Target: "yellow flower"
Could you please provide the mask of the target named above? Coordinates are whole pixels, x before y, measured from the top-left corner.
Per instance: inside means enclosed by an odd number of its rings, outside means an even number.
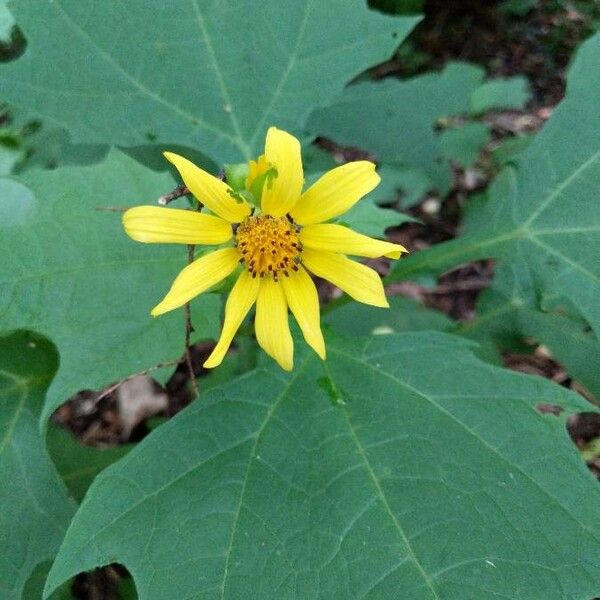
[[[152,206],[140,206],[127,210],[122,221],[129,237],[142,242],[211,245],[226,245],[197,259],[181,271],[166,296],[150,313],[154,316],[176,309],[238,270],[239,274],[226,302],[224,323],[219,341],[204,366],[211,369],[221,363],[237,330],[252,307],[256,303],[255,333],[259,345],[286,370],[293,369],[293,343],[288,321],[288,307],[296,319],[306,341],[323,360],[326,353],[320,325],[319,302],[316,288],[308,272],[328,280],[360,302],[381,307],[388,307],[381,279],[373,269],[350,259],[345,255],[398,258],[406,250],[400,245],[367,237],[341,225],[326,222],[346,212],[359,200],[377,186],[380,180],[373,163],[365,161],[347,163],[326,173],[306,191],[302,192],[304,180],[299,141],[295,137],[272,126],[267,133],[264,156],[250,163],[247,187],[261,184],[260,207],[253,206],[222,181],[202,170],[183,157],[166,151],[165,156],[177,169],[189,190],[211,213]]]

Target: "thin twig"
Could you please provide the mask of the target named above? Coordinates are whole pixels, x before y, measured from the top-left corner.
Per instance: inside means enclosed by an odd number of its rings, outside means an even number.
[[[195,376],[190,349],[191,334],[194,330],[191,319],[191,313],[190,302],[185,303],[185,358],[195,396],[199,397],[199,391]],[[108,396],[118,389],[121,385],[139,375],[144,375],[165,366],[176,365],[182,361],[175,361],[160,364],[127,377],[107,388],[95,399],[97,403]],[[173,191],[158,198],[158,204],[165,205],[180,197],[190,194],[190,190],[183,184],[179,184]],[[125,207],[95,207],[99,211],[123,212],[128,209]],[[195,245],[188,245],[188,264],[192,263],[194,259]],[[202,209],[202,204],[198,202],[196,209],[199,211]],[[218,177],[224,179],[224,173]]]
[[[191,334],[194,330],[191,319],[191,311],[190,302],[188,301],[185,305],[185,358],[195,396],[197,399],[199,396],[199,391],[194,371],[190,348],[190,342]],[[194,255],[195,245],[188,245],[188,265],[192,263],[194,259]]]
[[[184,185],[180,183],[174,190],[169,193],[159,197],[157,201],[159,205],[166,205],[178,198],[190,194],[190,190]]]
[[[194,370],[190,348],[191,342],[191,334],[194,330],[191,318],[191,310],[189,301],[185,303],[185,346],[184,351],[185,359],[194,392],[196,398],[199,397],[199,391]],[[179,184],[173,191],[158,198],[158,205],[167,205],[174,200],[191,193],[188,187],[183,184]],[[188,245],[188,265],[192,263],[194,259],[195,245]],[[196,208],[198,211],[202,209],[202,204],[198,202]]]
[[[191,334],[194,330],[191,318],[191,308],[189,300],[185,305],[185,358],[196,399],[199,397],[199,390],[193,366],[192,356],[190,350]],[[194,261],[195,245],[188,245],[188,265]],[[201,211],[203,207],[202,203],[198,201],[196,207],[196,211]]]
[[[179,364],[180,360],[172,361],[163,362],[139,372],[135,373],[124,378],[102,391],[94,400],[95,403],[99,402],[110,395],[126,382],[138,376],[145,375],[158,369]]]

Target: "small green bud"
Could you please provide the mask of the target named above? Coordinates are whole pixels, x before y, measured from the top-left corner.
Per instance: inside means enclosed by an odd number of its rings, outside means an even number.
[[[237,163],[235,164],[228,164],[224,166],[225,175],[225,179],[227,183],[234,191],[239,192],[245,189],[245,184],[248,173],[248,163]]]

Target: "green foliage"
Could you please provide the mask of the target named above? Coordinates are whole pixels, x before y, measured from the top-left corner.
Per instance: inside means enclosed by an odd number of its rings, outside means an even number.
[[[491,156],[493,165],[499,170],[514,159],[521,152],[527,148],[535,136],[531,134],[525,134],[505,139],[493,150]]]
[[[355,303],[345,303],[340,307],[326,313],[323,320],[336,331],[344,335],[366,336],[373,334],[380,334],[430,330],[448,331],[453,328],[453,321],[440,312],[428,309],[416,302],[401,296],[394,296],[389,299],[390,309],[362,306]]]
[[[12,31],[15,24],[14,18],[12,14],[9,10],[5,3],[5,0],[0,0],[0,43],[6,43],[10,42],[11,36]]]
[[[600,372],[597,367],[600,362],[600,344],[596,335],[589,327],[586,322],[575,315],[566,313],[564,308],[560,311],[552,311],[552,298],[544,295],[540,297],[536,295],[534,274],[530,271],[525,261],[502,264],[495,274],[492,286],[481,295],[477,307],[479,318],[458,328],[459,333],[486,343],[494,341],[501,347],[508,348],[519,342],[522,336],[526,336],[547,346],[555,358],[567,368],[568,372],[587,388],[590,393],[600,400]]]
[[[5,176],[11,174],[16,166],[24,157],[24,150],[17,139],[13,136],[11,131],[6,129],[0,129],[0,176]]]
[[[579,383],[600,400],[600,240],[599,68],[600,34],[584,44],[570,73],[567,96],[539,135],[513,138],[492,151],[491,171],[504,169],[491,187],[469,202],[461,238],[402,258],[388,280],[425,279],[468,260],[497,258],[494,282],[478,299],[474,321],[461,324],[402,297],[391,297],[389,311],[338,299],[322,309],[328,356],[325,363],[298,346],[297,369],[288,375],[256,352],[256,343],[243,326],[224,365],[200,380],[201,398],[172,419],[158,418],[140,444],[102,451],[81,446],[71,434],[47,422],[52,412],[77,390],[98,389],[149,368],[164,382],[184,352],[184,310],[153,319],[148,315],[188,259],[185,246],[135,244],[122,233],[121,212],[131,205],[152,204],[176,185],[159,152],[167,148],[185,154],[211,171],[261,154],[266,127],[277,124],[308,142],[319,135],[359,151],[323,152],[327,142],[303,145],[308,182],[353,154],[377,157],[382,184],[339,221],[364,233],[382,237],[388,227],[414,219],[398,212],[432,191],[444,196],[451,186],[451,165],[469,168],[491,144],[485,111],[524,108],[530,94],[524,77],[486,81],[482,68],[458,62],[408,80],[370,81],[363,71],[390,56],[418,20],[369,10],[364,0],[172,1],[14,0],[10,6],[28,43],[23,56],[1,66],[0,227],[0,598],[20,600],[70,599],[70,578],[82,571],[117,562],[127,566],[135,581],[121,581],[123,598],[352,598],[586,600],[600,593],[600,490],[568,438],[564,423],[573,412],[593,409],[583,398],[548,381],[499,368],[498,349],[524,347],[524,339],[542,343]],[[193,341],[217,337],[227,283],[192,302]],[[371,6],[398,14],[412,13],[421,0],[380,0]],[[8,13],[0,0],[0,38],[6,39]],[[559,417],[535,410],[540,402],[563,408]]]
[[[332,343],[324,372],[317,358],[304,357],[293,375],[283,378],[280,372],[258,370],[210,393],[149,436],[125,458],[98,477],[73,522],[49,577],[48,591],[77,572],[115,561],[125,564],[135,578],[141,598],[240,598],[251,592],[253,598],[391,598],[399,589],[415,600],[435,598],[587,598],[595,593],[600,572],[600,543],[593,529],[600,515],[600,491],[568,439],[561,420],[535,411],[538,402],[558,403],[571,410],[583,410],[586,402],[549,382],[489,366],[474,358],[467,343],[443,334],[418,333]],[[577,493],[563,484],[577,472]],[[549,469],[547,459],[560,456]]]
[[[372,200],[365,199],[343,215],[339,222],[359,231],[366,235],[377,237],[384,237],[387,228],[409,222],[415,222],[414,218],[391,209],[378,207]]]
[[[310,131],[325,135],[344,145],[358,145],[375,154],[379,160],[400,165],[406,169],[414,170],[427,176],[431,186],[447,192],[450,181],[449,166],[444,163],[438,137],[435,128],[439,121],[445,117],[469,112],[471,94],[481,85],[484,75],[483,70],[471,65],[456,63],[448,66],[440,73],[426,74],[407,81],[400,81],[389,79],[379,82],[365,82],[348,87],[332,105],[314,112],[309,123]]]
[[[330,106],[314,111],[309,124],[310,133],[325,135],[344,145],[357,145],[371,152],[385,164],[390,163],[404,172],[400,185],[407,198],[406,207],[422,197],[425,191],[436,189],[443,196],[448,192],[451,181],[450,160],[464,166],[472,164],[490,136],[487,124],[468,122],[457,128],[451,127],[452,117],[462,115],[467,118],[493,108],[520,108],[529,97],[525,78],[519,77],[503,80],[484,82],[484,71],[479,67],[463,63],[451,63],[439,73],[429,73],[404,81],[389,79],[378,82],[364,82],[348,87]]]
[[[46,389],[57,367],[57,354],[48,342],[28,333],[19,332],[0,338],[0,482],[0,596],[5,600],[17,600],[22,597],[22,590],[34,569],[38,564],[53,558],[59,547],[74,512],[75,507],[49,457],[39,430],[38,421]]]
[[[473,164],[478,157],[482,149],[489,141],[491,136],[487,125],[480,123],[466,123],[466,124],[443,131],[440,136],[440,142],[442,155],[449,160],[454,162],[463,167],[467,167]]]
[[[521,76],[505,79],[491,80],[485,83],[473,92],[471,99],[471,111],[475,114],[480,114],[493,109],[523,109],[530,97],[527,79]]]
[[[600,128],[600,113],[597,109],[597,91],[600,87],[600,72],[597,68],[597,57],[600,50],[600,36],[596,36],[583,45],[570,72],[567,97],[541,132],[514,161],[514,167],[508,167],[490,189],[486,202],[477,204],[478,212],[467,221],[467,235],[453,242],[442,244],[399,263],[390,279],[397,280],[422,271],[439,272],[464,261],[497,256],[503,264],[513,265],[514,272],[526,273],[530,282],[523,302],[541,312],[577,314],[589,323],[597,336],[600,331],[600,265],[598,258],[600,247],[600,214],[593,200],[600,193],[600,146],[597,133]]]
[[[167,144],[172,151],[179,145],[195,146],[219,164],[251,158],[262,151],[265,128],[272,124],[300,132],[312,108],[338,93],[349,79],[378,60],[385,60],[419,20],[415,17],[389,17],[366,10],[362,0],[337,0],[339,7],[295,0],[284,8],[277,2],[263,4],[260,12],[249,2],[220,2],[217,10],[205,0],[180,0],[170,5],[168,26],[160,10],[148,12],[147,2],[129,2],[126,19],[118,2],[105,3],[100,7],[92,1],[62,1],[37,7],[37,3],[22,2],[12,8],[29,43],[25,57],[1,69],[2,97],[13,105],[22,122],[35,116],[60,124],[62,128],[36,124],[34,132],[23,136],[19,152],[27,151],[27,167],[99,162],[107,152],[107,144],[134,147],[127,151],[146,165],[156,168],[152,155],[141,147],[149,142]],[[367,218],[366,234],[381,235],[386,228],[404,221],[399,214],[363,204],[351,220]],[[7,173],[22,156],[5,151]],[[90,26],[97,17],[111,34]],[[71,49],[68,54],[56,48],[55,37]],[[180,152],[193,159],[196,153],[184,148]],[[278,34],[273,38],[272,21],[277,22]],[[192,44],[200,44],[194,52],[186,50]],[[333,10],[337,16],[335,21],[327,18]],[[248,63],[248,55],[262,57]],[[32,68],[36,70],[35,83],[31,78]],[[55,94],[58,87],[67,94]]]
[[[61,428],[52,425],[47,432],[47,441],[48,451],[63,481],[67,487],[71,496],[78,502],[82,501],[87,490],[98,473],[111,464],[123,457],[130,450],[130,446],[122,446],[105,449],[98,449],[85,446],[74,439],[73,435]]]
[[[40,3],[36,0],[21,0],[10,6],[29,44],[25,56],[1,69],[0,86],[4,100],[67,128],[74,142],[135,146],[149,143],[180,144],[199,148],[219,164],[250,159],[261,150],[266,129],[271,124],[299,133],[312,109],[330,100],[351,78],[376,62],[385,60],[416,23],[417,17],[391,17],[368,11],[363,0],[332,0],[326,3],[300,0],[261,2],[259,11],[253,0],[227,0],[217,3],[206,0],[173,0],[167,8],[159,1],[150,6],[147,0],[129,0],[126,6],[115,0],[99,3],[94,0],[58,0]]]
[[[115,150],[97,166],[64,168],[56,171],[30,171],[19,178],[0,182],[0,221],[3,231],[0,241],[0,254],[11,258],[0,274],[0,330],[30,328],[44,334],[54,342],[60,352],[60,369],[49,390],[43,415],[44,419],[69,396],[82,389],[95,389],[163,362],[177,360],[183,352],[184,316],[180,310],[155,320],[149,317],[149,311],[158,302],[187,260],[186,248],[162,245],[145,246],[131,241],[123,234],[119,212],[98,210],[103,207],[127,207],[135,204],[154,203],[159,195],[172,189],[174,184],[170,176],[151,172]],[[218,334],[220,302],[215,295],[207,295],[193,302],[196,338],[214,338]]]

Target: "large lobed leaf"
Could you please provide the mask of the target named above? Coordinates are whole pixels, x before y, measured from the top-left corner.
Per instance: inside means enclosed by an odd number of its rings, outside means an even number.
[[[315,106],[325,105],[354,76],[374,63],[384,61],[418,21],[417,17],[391,17],[368,10],[364,0],[289,0],[285,2],[278,0],[174,0],[166,4],[160,0],[104,0],[55,0],[48,2],[21,0],[10,5],[29,43],[23,58],[2,68],[0,78],[3,99],[67,128],[74,141],[132,146],[152,142],[177,143],[199,148],[219,163],[251,158],[262,148],[265,129],[272,124],[298,132]]]
[[[513,265],[512,270],[526,276],[530,283],[525,303],[543,312],[574,313],[588,321],[598,337],[600,330],[600,207],[597,200],[600,195],[600,111],[597,106],[600,87],[600,33],[582,46],[570,71],[566,98],[531,144],[514,161],[516,166],[507,168],[491,188],[486,202],[480,204],[468,220],[467,234],[455,241],[440,245],[400,262],[391,275],[391,280],[404,279],[426,271],[439,272],[465,261],[489,257],[499,257],[502,265]]]
[[[414,202],[409,198],[415,191],[419,197],[427,190],[436,188],[443,196],[448,192],[451,182],[450,160],[467,167],[474,161],[490,136],[488,126],[482,123],[469,123],[465,126],[451,127],[453,117],[475,115],[493,108],[520,108],[529,97],[524,78],[513,78],[483,82],[485,72],[479,66],[463,63],[450,63],[439,73],[432,72],[402,81],[390,78],[380,81],[365,81],[348,87],[329,105],[315,110],[309,119],[308,128],[312,134],[326,135],[340,144],[359,147],[372,153],[382,162],[393,164],[404,169],[404,180],[401,186],[409,197],[408,205]]]
[[[491,287],[483,292],[477,302],[477,318],[458,327],[456,332],[484,343],[490,343],[502,348],[518,347],[523,336],[535,340],[548,348],[554,358],[566,367],[570,375],[583,385],[593,397],[600,400],[600,343],[597,336],[577,313],[570,314],[563,310],[553,311],[553,297],[544,294],[536,295],[534,278],[525,260],[516,262],[504,263],[496,270]]]
[[[49,457],[39,430],[38,422],[45,391],[57,367],[57,354],[48,342],[28,333],[18,332],[0,338],[0,597],[4,600],[20,600],[26,583],[36,566],[54,558],[75,510],[75,506]]]
[[[0,273],[0,332],[20,328],[35,330],[51,339],[60,352],[60,368],[49,389],[44,412],[45,417],[72,394],[82,389],[94,389],[162,362],[178,359],[183,354],[184,334],[183,310],[153,320],[148,312],[168,289],[171,282],[188,260],[185,246],[145,245],[131,241],[123,232],[120,213],[97,210],[102,207],[124,207],[140,204],[152,204],[160,194],[173,188],[171,176],[153,173],[115,150],[101,164],[89,167],[70,167],[48,172],[31,171],[19,178],[0,180],[0,254],[3,258]],[[220,302],[214,294],[193,301],[193,318],[197,337],[214,337],[218,334]]]
[[[444,163],[441,149],[435,128],[439,118],[469,112],[471,95],[482,83],[485,74],[481,68],[463,63],[452,63],[439,73],[430,73],[405,81],[389,79],[379,82],[364,82],[350,86],[329,106],[315,111],[309,122],[310,131],[333,138],[338,143],[358,146],[375,154],[381,161],[395,163],[424,174],[429,178],[431,186],[446,190],[449,186],[449,167]]]
[[[279,371],[258,370],[211,392],[145,439],[127,457],[97,477],[70,528],[48,579],[47,592],[75,573],[112,562],[124,563],[134,576],[141,600],[165,598],[388,598],[480,600],[506,598],[587,600],[600,591],[600,491],[567,437],[563,420],[536,412],[538,402],[559,403],[569,410],[581,410],[587,405],[579,397],[547,381],[492,367],[475,359],[467,342],[444,334],[414,333],[332,343],[324,372],[318,359],[307,355],[289,378]]]

